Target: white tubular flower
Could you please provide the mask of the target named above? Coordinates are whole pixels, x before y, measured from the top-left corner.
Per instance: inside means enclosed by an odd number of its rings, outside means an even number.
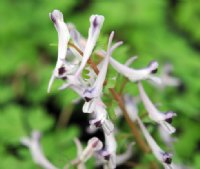
[[[105,133],[108,135],[112,133],[114,129],[114,127],[113,123],[109,120],[107,118],[107,113],[104,103],[99,100],[100,101],[96,100],[94,101],[96,101],[95,108],[92,109],[94,109],[95,119],[89,121],[91,130],[93,130],[97,128],[102,127]]]
[[[99,152],[98,153],[101,158],[102,156],[104,160],[105,161],[101,160],[103,161],[100,161],[104,163],[104,167],[108,166],[106,167],[110,169],[115,169],[116,167],[116,155],[117,143],[115,139],[114,132],[109,135],[107,135],[104,131],[105,141],[105,150],[103,150]]]
[[[78,151],[79,157],[75,160],[73,160],[75,161],[71,163],[76,164],[78,165],[83,164],[90,158],[91,158],[94,153],[101,150],[103,146],[103,143],[96,137],[94,137],[89,140],[87,145],[85,149],[82,150],[82,147],[80,147],[80,143],[77,144],[77,140],[76,143],[79,149],[79,153]]]
[[[94,48],[96,44],[96,42],[99,36],[100,31],[104,21],[104,17],[100,15],[92,15],[90,18],[90,25],[88,38],[85,49],[84,48],[84,52],[81,64],[79,68],[76,73],[76,76],[79,76],[84,68],[88,60],[91,55]]]
[[[153,104],[145,92],[141,83],[139,81],[138,86],[139,90],[141,99],[142,99],[144,105],[146,110],[147,110],[148,113],[150,118],[154,121],[161,125],[166,131],[170,134],[174,133],[176,130],[170,123],[172,123],[172,120],[175,115],[176,117],[176,114],[170,111],[166,113],[165,114],[161,112],[158,110],[157,109]]]
[[[84,50],[84,49],[86,45],[87,40],[86,42],[86,40],[80,33],[72,23],[67,23],[67,26],[69,30],[70,36],[73,41],[75,45],[79,47],[79,49]]]
[[[58,33],[58,56],[56,66],[51,77],[48,88],[48,92],[50,92],[50,89],[56,77],[60,77],[62,74],[66,72],[66,68],[65,61],[67,51],[67,47],[70,37],[69,32],[67,26],[64,21],[63,16],[63,14],[58,10],[54,10],[53,12],[49,14],[50,17],[53,22],[56,29]]]
[[[180,85],[181,83],[181,82],[178,78],[171,76],[171,75],[173,68],[171,64],[166,64],[165,66],[164,64],[163,72],[161,74],[161,78],[163,82],[164,85],[167,86],[172,86],[176,87]]]
[[[173,148],[173,143],[177,140],[171,136],[173,135],[171,135],[165,131],[165,129],[161,126],[159,126],[159,133],[161,137],[164,142],[168,147]]]
[[[126,161],[130,159],[133,153],[133,147],[134,143],[132,143],[128,145],[126,152],[125,152],[122,154],[117,155],[116,158],[116,164],[117,166],[120,165],[124,164]]]
[[[77,138],[75,138],[74,141],[76,145],[77,149],[77,155],[78,157],[81,156],[82,152],[83,152],[83,148],[79,139]],[[77,169],[86,169],[85,164],[84,162],[79,162],[77,165]],[[69,164],[66,164],[65,168],[63,169],[68,169],[69,168]],[[74,162],[78,162],[76,161],[72,161],[72,165]]]
[[[136,105],[135,99],[131,96],[129,95],[125,95],[124,98],[125,103],[125,107],[130,118],[133,122],[137,119],[138,109]]]
[[[172,165],[171,167],[172,159],[172,154],[165,152],[161,149],[149,133],[148,131],[138,116],[137,119],[137,120],[140,127],[150,147],[153,153],[158,160],[162,163],[165,168],[166,169],[173,169]]]
[[[113,31],[110,35],[107,49],[106,56],[104,59],[103,63],[102,64],[100,72],[97,77],[97,78],[92,87],[91,87],[85,91],[85,98],[90,99],[98,97],[101,97],[103,86],[103,84],[105,80],[107,72],[109,60],[109,57],[113,50],[111,50],[111,44],[114,36],[114,32]]]
[[[132,143],[128,145],[127,148],[126,152],[125,152],[122,154],[116,155],[116,166],[122,165],[123,164],[128,160],[130,159],[133,153],[133,147],[134,143]],[[106,151],[103,152],[98,152],[98,154],[96,154],[96,160],[97,158],[96,165],[96,166],[100,166],[103,165],[104,167],[105,168],[111,169],[110,168],[108,164],[108,161],[104,159],[106,158],[101,155],[106,155],[109,153]]]
[[[74,44],[82,51],[84,50],[86,44],[86,40],[80,33],[72,23],[67,23],[67,26],[69,30],[70,36]],[[75,49],[73,48],[75,47],[69,46],[69,48],[70,50],[73,55],[73,57],[75,56],[75,58],[73,58],[73,65],[74,64],[80,64],[80,63],[82,59],[82,57],[80,53]]]
[[[102,127],[108,135],[109,134],[113,131],[114,127],[114,126],[111,121],[107,119],[107,114],[106,107],[103,102],[102,103],[101,97],[103,86],[103,84],[105,80],[108,66],[110,53],[111,54],[114,50],[114,49],[118,47],[121,43],[117,43],[111,47],[112,40],[114,35],[114,32],[112,32],[109,38],[108,46],[107,51],[105,55],[106,56],[104,59],[102,64],[101,65],[101,70],[97,77],[96,81],[94,83],[90,88],[85,90],[84,94],[84,98],[86,101],[84,105],[83,106],[83,112],[86,113],[92,113],[94,112],[96,117],[95,119],[90,121],[91,127],[96,128],[102,126]]]
[[[48,161],[46,157],[45,157],[43,153],[39,142],[41,135],[38,131],[33,131],[31,135],[31,138],[22,138],[21,143],[22,141],[22,144],[28,147],[32,155],[32,159],[33,157],[34,162],[40,166],[45,169],[57,169],[57,167],[56,167]]]
[[[87,85],[80,76],[79,78],[78,78],[73,75],[66,75],[66,77],[65,77],[67,81],[59,88],[59,90],[63,90],[69,88],[70,88],[74,91],[82,98],[85,96],[83,95],[85,90],[86,90],[87,86]]]
[[[158,88],[162,89],[168,86],[175,87],[179,86],[180,84],[181,86],[181,81],[177,78],[172,76],[171,73],[173,69],[171,64],[167,64],[165,65],[164,66],[164,67],[160,75],[160,76],[162,83],[160,84],[155,84]]]
[[[158,160],[162,163],[165,168],[166,169],[174,169],[171,164],[172,160],[172,154],[165,152],[160,148],[152,137],[149,133],[148,131],[140,119],[138,115],[137,107],[134,100],[131,96],[125,96],[124,101],[125,99],[125,105],[129,116],[132,121],[136,121],[137,120],[140,127],[149,145],[152,150],[153,153]]]
[[[134,57],[127,61],[126,65],[120,63],[111,57],[110,58],[110,63],[117,72],[118,72],[129,79],[130,81],[135,82],[148,79],[153,81],[157,83],[161,83],[159,78],[154,76],[153,73],[154,75],[157,71],[158,67],[158,63],[156,61],[152,61],[148,66],[148,67],[141,69],[137,69],[129,68],[127,65],[129,65],[138,57]]]
[[[101,65],[101,70],[99,74],[98,75],[96,80],[92,86],[85,90],[84,95],[84,97],[86,101],[83,107],[83,112],[87,113],[91,113],[95,110],[93,109],[97,106],[94,104],[102,102],[100,98],[101,98],[102,91],[103,87],[103,84],[105,80],[108,67],[109,60],[109,56],[111,55],[115,48],[116,49],[120,44],[121,46],[121,42],[119,42],[115,44],[111,47],[111,44],[114,36],[114,32],[113,31],[110,35],[108,45],[107,52],[105,53],[105,57],[102,64]]]

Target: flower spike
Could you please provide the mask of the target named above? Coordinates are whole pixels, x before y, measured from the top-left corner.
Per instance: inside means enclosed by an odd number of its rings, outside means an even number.
[[[148,113],[150,118],[159,124],[170,134],[174,133],[176,129],[169,123],[171,123],[174,116],[176,116],[176,114],[170,111],[170,112],[165,113],[165,114],[161,112],[158,110],[157,109],[153,104],[145,92],[143,87],[140,81],[138,84],[138,86],[140,94],[140,96],[146,109]]]

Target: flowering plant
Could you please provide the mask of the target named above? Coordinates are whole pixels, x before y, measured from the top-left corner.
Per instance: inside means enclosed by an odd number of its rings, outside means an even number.
[[[105,141],[101,140],[100,138],[94,137],[88,140],[87,146],[83,148],[79,139],[75,138],[75,142],[78,151],[77,158],[66,165],[65,168],[69,168],[75,166],[80,169],[86,168],[86,161],[92,157],[96,157],[96,165],[106,168],[113,169],[129,160],[133,154],[133,141],[145,153],[153,153],[158,161],[167,169],[174,169],[180,167],[174,164],[172,154],[165,151],[158,145],[151,135],[144,123],[142,118],[138,112],[137,106],[138,102],[142,102],[146,110],[150,120],[154,123],[158,124],[160,131],[163,136],[167,136],[169,142],[172,143],[171,134],[175,133],[175,129],[171,123],[176,113],[169,111],[165,113],[161,112],[152,102],[146,93],[142,84],[144,81],[148,81],[155,86],[162,89],[166,86],[174,86],[179,85],[180,81],[175,78],[170,76],[166,70],[160,77],[155,75],[159,66],[157,61],[151,61],[145,68],[135,69],[130,66],[138,57],[132,57],[124,64],[114,59],[113,54],[115,50],[122,45],[121,41],[113,44],[114,31],[110,33],[106,50],[102,49],[95,49],[96,44],[102,27],[104,22],[104,16],[98,15],[92,15],[90,18],[90,24],[87,41],[77,30],[74,25],[65,23],[62,12],[55,10],[49,15],[58,33],[58,56],[57,61],[48,85],[48,91],[49,93],[55,79],[61,79],[63,83],[59,90],[73,90],[78,94],[79,98],[84,100],[84,104],[82,108],[83,113],[90,115],[89,126],[88,132],[95,133],[96,130],[103,130]],[[126,93],[116,91],[113,87],[108,89],[113,98],[117,103],[116,110],[119,118],[123,115],[130,128],[134,138],[129,144],[126,151],[121,154],[117,153],[117,142],[115,136],[120,129],[117,129],[114,123],[108,113],[109,108],[104,101],[104,89],[109,82],[106,78],[109,70],[110,64],[116,72],[122,75],[133,84],[133,87],[138,85],[139,95],[139,99]],[[34,161],[42,167],[48,169],[58,168],[46,159],[39,144],[39,138],[40,134],[35,130],[30,138],[23,138],[22,143],[28,147],[32,154]],[[158,162],[152,161],[150,164],[151,168],[158,168]],[[92,55],[98,56],[99,62],[94,62]],[[84,70],[88,70],[87,77],[85,77]],[[67,59],[69,56],[73,56],[72,60]],[[162,137],[166,142],[166,137]],[[126,86],[123,83],[123,88]],[[144,134],[144,140],[142,136]]]

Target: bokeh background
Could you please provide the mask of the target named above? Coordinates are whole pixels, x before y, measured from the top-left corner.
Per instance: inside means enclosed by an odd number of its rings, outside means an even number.
[[[65,21],[74,23],[79,31],[87,38],[89,24],[89,16],[92,14],[101,14],[105,16],[105,21],[98,45],[102,46],[108,34],[113,30],[116,32],[115,40],[123,40],[125,45],[116,52],[116,55],[122,63],[127,56],[136,55],[140,56],[135,66],[145,66],[151,59],[158,60],[160,64],[160,68],[167,62],[172,64],[174,68],[173,74],[181,79],[182,85],[177,88],[167,88],[161,91],[153,87],[148,85],[148,92],[154,102],[161,103],[161,109],[168,110],[174,110],[178,116],[173,120],[178,132],[175,134],[176,140],[174,147],[176,152],[174,156],[176,162],[190,166],[195,169],[200,169],[200,103],[199,105],[200,96],[200,1],[194,0],[94,0],[61,0],[57,1],[43,0],[0,0],[0,7],[1,18],[0,29],[0,169],[14,169],[18,168],[23,169],[40,168],[35,165],[27,148],[20,144],[20,139],[24,136],[29,135],[33,129],[40,130],[43,134],[41,142],[44,151],[48,158],[56,165],[61,168],[72,159],[76,157],[76,148],[73,141],[73,137],[80,137],[84,144],[91,135],[86,134],[85,129],[88,124],[88,120],[81,112],[81,103],[75,106],[70,102],[78,97],[70,89],[60,93],[57,89],[62,82],[57,80],[53,86],[51,94],[47,94],[47,86],[57,58],[57,33],[48,15],[53,9],[59,9],[64,13]],[[122,129],[117,138],[119,145],[118,152],[124,151],[128,139],[133,140],[127,125],[123,122],[123,126],[118,128]],[[148,159],[155,159],[144,154],[135,147],[136,157],[131,159],[135,163],[144,163],[143,168],[148,168]],[[156,129],[150,125],[151,131],[160,144],[162,144]],[[128,85],[124,91],[133,91],[136,86],[132,85]],[[93,168],[94,161],[90,160],[87,164],[89,168]],[[111,112],[111,116],[118,126],[121,122],[117,120]],[[134,168],[129,165],[125,165],[118,168]],[[97,134],[101,136],[102,132]]]

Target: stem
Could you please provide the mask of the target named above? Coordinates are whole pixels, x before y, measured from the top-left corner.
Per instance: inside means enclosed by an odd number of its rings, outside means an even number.
[[[128,80],[126,77],[123,81],[119,91],[120,96],[122,94],[123,90],[124,89],[126,84],[127,84]]]
[[[109,89],[115,100],[118,102],[119,106],[123,112],[123,113],[128,124],[131,129],[132,132],[135,137],[136,141],[142,150],[146,153],[150,152],[150,149],[141,136],[140,132],[139,132],[138,128],[137,128],[135,123],[131,121],[131,119],[129,117],[128,112],[127,112],[123,101],[120,95],[112,88]]]
[[[57,127],[57,128],[61,128],[65,127],[68,123],[72,114],[74,107],[72,104],[68,104],[61,113],[58,120]]]

